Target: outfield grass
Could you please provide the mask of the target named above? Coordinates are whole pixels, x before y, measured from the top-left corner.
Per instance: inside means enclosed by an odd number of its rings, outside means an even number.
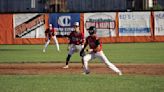
[[[0,92],[163,92],[164,88],[163,86],[164,84],[164,76],[157,76],[135,75],[126,75],[120,76],[105,74],[93,74],[89,75],[75,74],[55,74],[51,75],[0,75]],[[103,46],[104,52],[109,59],[114,63],[164,63],[164,43],[123,43],[119,44],[114,43],[116,44],[104,44]],[[18,62],[16,63],[25,62],[33,62],[37,63],[42,62],[65,62],[65,59],[67,55],[66,44],[62,44],[61,46],[60,44],[61,51],[62,52],[58,53],[55,46],[51,45],[47,48],[47,52],[45,53],[42,52],[43,45],[0,45],[0,63],[13,63]],[[74,62],[80,62],[80,58],[78,54],[76,54],[72,57],[71,61]]]
[[[116,63],[164,63],[164,43],[117,43],[113,44],[103,44],[103,48],[104,52],[111,62]],[[55,45],[49,45],[47,49],[46,53],[42,53],[43,45],[0,45],[0,63],[25,62],[64,62],[68,52],[67,49],[67,44],[62,44],[60,45],[61,53],[57,52]],[[71,59],[72,62],[80,62],[80,59],[79,54],[75,53]],[[96,59],[95,61],[97,61]]]
[[[123,76],[118,76],[106,75],[100,74],[102,75],[87,75],[89,76],[83,75],[21,75],[8,75],[0,76],[0,86],[1,92],[163,92],[164,88],[163,86],[164,84],[164,77],[156,76],[127,76],[129,75]]]

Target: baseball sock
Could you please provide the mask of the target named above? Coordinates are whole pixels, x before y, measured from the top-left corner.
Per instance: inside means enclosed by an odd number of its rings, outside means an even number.
[[[71,55],[68,55],[66,59],[66,64],[67,66],[70,60],[71,56]]]
[[[50,40],[48,40],[45,45],[44,50],[46,49],[50,42]]]

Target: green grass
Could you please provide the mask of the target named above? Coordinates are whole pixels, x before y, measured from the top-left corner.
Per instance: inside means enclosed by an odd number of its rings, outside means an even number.
[[[0,86],[1,92],[163,92],[164,88],[163,86],[164,84],[164,77],[156,76],[127,76],[129,75],[123,76],[101,75],[87,75],[89,76],[83,75],[2,75],[0,77]]]
[[[52,75],[0,75],[0,92],[163,92],[164,88],[163,86],[164,84],[164,76],[155,76],[135,75],[129,75],[117,76],[105,74],[93,74],[86,76],[87,75],[77,74],[72,74],[74,75],[68,74],[56,74]],[[111,62],[116,63],[164,63],[164,43],[117,43],[113,44],[103,44],[103,48],[104,52]],[[48,46],[46,54],[42,52],[43,45],[0,45],[0,63],[11,63],[18,62],[16,63],[25,62],[32,62],[36,63],[43,62],[65,62],[65,59],[67,55],[67,49],[66,51],[67,46],[66,44],[62,44],[60,45],[61,51],[62,52],[58,53],[55,46],[54,45],[50,45]],[[72,62],[80,62],[80,59],[79,54],[76,53],[71,59]]]
[[[104,52],[111,62],[116,63],[164,63],[164,43],[117,43],[113,44],[103,44],[103,48]],[[66,57],[68,52],[67,49],[67,45],[65,44],[61,44],[60,47],[61,51],[59,54],[57,51],[55,45],[49,45],[47,49],[46,53],[42,53],[43,45],[0,45],[0,63],[4,63],[23,62],[65,62]],[[71,62],[80,62],[80,59],[79,54],[75,53],[71,59]],[[94,60],[97,61],[99,60]]]
[[[164,43],[127,43],[125,44],[113,44],[105,45],[104,51],[109,58],[112,62],[125,63],[164,63]]]

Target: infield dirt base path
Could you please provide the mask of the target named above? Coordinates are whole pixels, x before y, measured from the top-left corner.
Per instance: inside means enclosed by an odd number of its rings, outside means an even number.
[[[61,68],[66,64],[62,63],[22,63],[20,64],[0,64],[0,75],[30,75],[47,74],[81,74],[83,72],[82,65],[79,63],[72,63],[68,64],[70,65],[69,69],[65,69]],[[157,75],[164,76],[164,64],[116,64],[117,67],[122,71],[124,75],[128,74],[139,75]],[[94,63],[96,64],[90,63],[89,66],[92,75],[93,74],[110,74],[115,75],[116,73],[110,69],[106,67],[106,65],[102,63]]]

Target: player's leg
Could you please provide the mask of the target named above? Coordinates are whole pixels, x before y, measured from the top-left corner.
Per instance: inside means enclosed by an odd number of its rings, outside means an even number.
[[[50,42],[50,40],[49,38],[45,44],[43,51],[44,53],[46,50],[46,49],[48,46]]]
[[[59,44],[57,39],[56,36],[53,36],[54,43],[55,43],[58,51],[60,51]]]
[[[89,74],[90,72],[88,66],[88,62],[95,57],[94,56],[92,53],[90,53],[88,54],[83,57],[83,62],[84,64],[83,69],[84,67],[84,72],[85,74]]]
[[[122,75],[121,71],[113,64],[109,61],[103,52],[104,51],[101,51],[96,53],[96,57],[97,57],[103,61],[107,66],[120,75]]]
[[[66,60],[66,64],[63,68],[67,69],[68,68],[70,67],[68,66],[71,56],[72,55],[68,54]]]
[[[78,50],[78,51],[80,55],[80,52],[84,46],[85,45],[79,45],[75,48]],[[85,56],[82,57],[81,55],[82,68],[84,66],[84,62],[83,57]]]
[[[68,68],[70,67],[68,65],[71,57],[74,52],[74,47],[75,49],[74,45],[71,45],[66,59],[66,64],[63,68],[67,69]]]

